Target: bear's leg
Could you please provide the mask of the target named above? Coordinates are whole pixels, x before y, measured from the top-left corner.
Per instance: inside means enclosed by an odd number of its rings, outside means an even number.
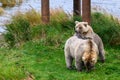
[[[73,69],[72,65],[73,59],[71,56],[66,56],[65,60],[66,58],[66,65],[68,69]]]
[[[76,58],[75,60],[75,64],[77,71],[82,71],[82,61],[81,60]]]
[[[100,50],[99,53],[99,57],[101,62],[104,63],[105,61],[105,56],[104,52]]]
[[[104,63],[105,61],[105,53],[103,47],[100,46],[99,49],[99,57],[101,62]]]

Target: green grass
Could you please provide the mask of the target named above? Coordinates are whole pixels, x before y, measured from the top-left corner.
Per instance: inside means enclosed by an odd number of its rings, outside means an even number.
[[[34,76],[35,80],[119,80],[120,78],[120,60],[120,47],[107,47],[105,48],[106,52],[106,62],[103,64],[99,62],[97,63],[96,68],[96,69],[88,73],[83,70],[83,72],[78,72],[75,70],[68,70],[66,67],[64,56],[63,47],[58,47],[56,48],[53,46],[44,45],[43,43],[39,41],[35,42],[36,41],[32,42],[33,41],[29,42],[28,42],[22,47],[18,49],[14,49],[8,50],[4,49],[0,49],[0,80],[19,80],[24,79],[30,74]]]

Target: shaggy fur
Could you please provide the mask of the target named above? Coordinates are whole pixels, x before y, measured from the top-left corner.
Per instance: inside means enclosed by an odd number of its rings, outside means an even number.
[[[81,22],[75,21],[75,25],[76,23],[75,28],[75,32],[77,32],[73,35],[75,35],[79,38],[83,39],[87,39],[92,38],[97,45],[98,46],[99,54],[100,61],[103,62],[105,61],[105,55],[104,46],[102,41],[100,37],[95,33],[94,32],[90,25],[89,26],[87,22]]]
[[[64,51],[65,53],[65,55],[66,65],[68,69],[72,69],[72,63],[74,58],[75,60],[75,64],[76,68],[78,71],[82,71],[82,62],[83,62],[87,70],[88,71],[92,69],[97,61],[98,52],[98,48],[97,46],[92,39],[84,39],[86,40],[81,39],[76,36],[74,36],[70,37],[66,42]]]

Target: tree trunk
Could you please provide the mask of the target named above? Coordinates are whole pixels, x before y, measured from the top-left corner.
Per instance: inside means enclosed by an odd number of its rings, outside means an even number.
[[[50,15],[49,6],[49,0],[41,0],[41,10],[42,22],[45,23],[49,23],[50,19]]]
[[[88,22],[88,24],[91,24],[91,0],[82,0],[82,21]]]
[[[81,0],[73,0],[73,4],[74,16],[77,16],[75,15],[80,16],[81,14],[81,8],[80,3],[81,5]]]

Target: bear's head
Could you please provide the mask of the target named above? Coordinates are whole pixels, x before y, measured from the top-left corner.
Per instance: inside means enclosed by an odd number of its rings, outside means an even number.
[[[97,61],[97,53],[94,51],[90,52],[85,52],[82,57],[82,61],[83,61],[85,66],[87,70],[88,71],[89,71],[94,68],[95,65]]]
[[[88,22],[83,22],[75,21],[75,32],[78,33],[85,35],[88,34],[88,33],[94,31],[92,29],[88,24]]]

